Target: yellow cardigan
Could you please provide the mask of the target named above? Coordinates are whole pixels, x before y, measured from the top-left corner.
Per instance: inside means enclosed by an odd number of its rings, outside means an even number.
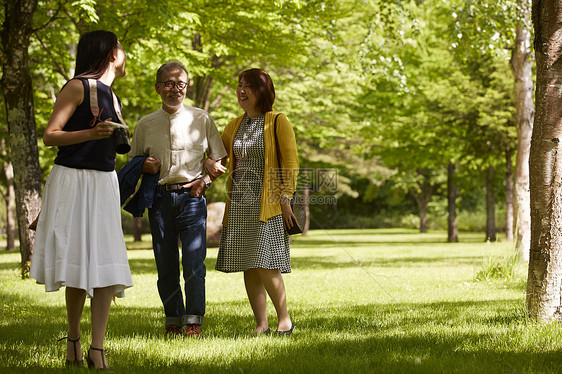
[[[295,192],[299,167],[295,136],[293,129],[287,117],[282,113],[277,119],[277,136],[281,158],[281,168],[283,172],[283,186],[281,183],[274,134],[274,123],[275,117],[278,113],[271,111],[265,114],[264,134],[265,150],[265,161],[260,213],[259,219],[264,222],[274,216],[281,214],[280,197],[284,194],[291,196]],[[236,160],[233,154],[233,140],[245,115],[241,115],[229,123],[225,128],[221,137],[230,161],[229,166],[230,172],[228,186],[228,193],[223,225],[227,225],[232,188],[232,175],[236,165]]]

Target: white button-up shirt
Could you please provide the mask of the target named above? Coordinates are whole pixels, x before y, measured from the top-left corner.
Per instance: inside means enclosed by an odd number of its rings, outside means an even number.
[[[138,156],[151,156],[159,159],[161,163],[159,184],[169,184],[189,182],[204,175],[204,163],[205,155],[215,160],[220,160],[227,155],[220,135],[213,120],[207,112],[201,109],[183,105],[175,114],[169,114],[161,108],[141,118],[135,127],[129,159]]]

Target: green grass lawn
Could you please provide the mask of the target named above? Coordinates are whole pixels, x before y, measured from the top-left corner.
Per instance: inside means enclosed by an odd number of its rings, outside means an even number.
[[[527,320],[525,314],[525,264],[517,263],[512,278],[477,281],[476,275],[490,259],[501,262],[514,251],[511,243],[484,243],[482,234],[461,233],[461,243],[445,244],[446,232],[418,233],[414,230],[394,229],[313,231],[306,237],[295,237],[292,249],[293,272],[285,276],[290,313],[296,326],[295,332],[289,338],[273,336],[251,337],[254,321],[245,293],[241,274],[225,274],[214,271],[217,249],[209,248],[207,262],[207,312],[204,327],[204,339],[164,338],[164,316],[156,287],[156,273],[149,242],[129,243],[129,257],[134,284],[111,310],[106,343],[110,365],[118,372],[130,373],[227,372],[250,373],[334,372],[351,373],[373,372],[394,373],[556,373],[562,370],[562,334],[558,324],[538,324]],[[18,276],[19,254],[1,252],[0,257],[0,372],[35,372],[63,370],[66,343],[55,340],[66,335],[64,292],[48,293],[33,280],[22,281]],[[90,340],[88,305],[82,323],[84,350]],[[269,303],[270,327],[276,328],[275,312]]]

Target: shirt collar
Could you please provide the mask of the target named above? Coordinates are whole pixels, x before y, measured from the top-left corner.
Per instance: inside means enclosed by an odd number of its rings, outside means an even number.
[[[169,116],[171,118],[175,117],[179,115],[185,111],[186,110],[185,105],[182,104],[180,108],[175,112],[170,114],[162,108],[161,107],[162,112]]]

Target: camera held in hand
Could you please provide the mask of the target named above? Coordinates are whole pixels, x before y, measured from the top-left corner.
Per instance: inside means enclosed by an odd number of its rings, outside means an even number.
[[[125,154],[129,152],[131,148],[129,140],[129,135],[127,126],[123,124],[109,121],[107,122],[111,123],[114,127],[114,131],[112,137],[116,153]]]

